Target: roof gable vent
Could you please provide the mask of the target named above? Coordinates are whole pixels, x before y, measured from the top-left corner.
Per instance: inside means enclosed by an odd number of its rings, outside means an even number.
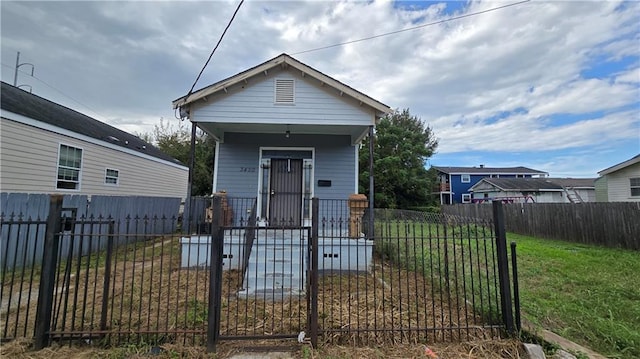
[[[295,104],[294,89],[294,79],[275,79],[275,104]]]

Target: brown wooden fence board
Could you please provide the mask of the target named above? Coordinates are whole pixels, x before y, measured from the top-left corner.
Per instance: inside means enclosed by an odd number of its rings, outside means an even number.
[[[580,204],[562,203],[517,203],[504,205],[507,231],[524,235],[553,239],[560,239],[574,242],[601,245],[609,247],[640,250],[640,203],[630,202],[620,202],[610,203],[597,202]],[[492,207],[488,204],[465,204],[447,205],[442,207],[442,212],[454,215],[487,219],[492,217]]]

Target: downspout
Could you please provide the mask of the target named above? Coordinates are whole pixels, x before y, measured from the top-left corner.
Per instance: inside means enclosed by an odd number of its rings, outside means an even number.
[[[374,126],[369,126],[369,202],[369,229],[368,231],[369,235],[369,239],[374,239],[374,175]]]

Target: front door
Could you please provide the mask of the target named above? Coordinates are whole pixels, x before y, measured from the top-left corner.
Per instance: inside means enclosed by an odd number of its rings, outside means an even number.
[[[303,159],[271,159],[271,170],[269,212],[270,216],[269,221],[270,225],[275,226],[301,226],[302,197],[302,177]]]

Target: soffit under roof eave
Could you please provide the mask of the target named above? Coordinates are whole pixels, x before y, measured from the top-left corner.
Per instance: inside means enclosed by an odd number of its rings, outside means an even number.
[[[615,165],[603,170],[598,172],[598,175],[602,176],[610,174],[640,162],[640,155],[637,155],[632,158],[628,160]]]
[[[222,143],[224,142],[224,131],[220,131],[219,129],[213,127],[205,126],[200,122],[195,122],[196,126],[209,135],[216,141]]]
[[[288,128],[283,124],[273,124],[261,130],[256,131],[253,124],[244,124],[249,131],[240,127],[219,126],[219,123],[209,122],[196,122],[198,128],[210,135],[217,141],[224,143],[225,132],[232,132],[252,134],[272,134],[283,133]],[[370,126],[343,126],[343,130],[339,132],[324,132],[317,126],[308,126],[315,128],[311,131],[307,130],[299,131],[307,126],[304,125],[295,125],[291,127],[292,134],[314,135],[334,135],[349,136],[351,145],[358,145],[368,134],[368,130]],[[335,126],[325,126],[323,127],[335,129]]]

